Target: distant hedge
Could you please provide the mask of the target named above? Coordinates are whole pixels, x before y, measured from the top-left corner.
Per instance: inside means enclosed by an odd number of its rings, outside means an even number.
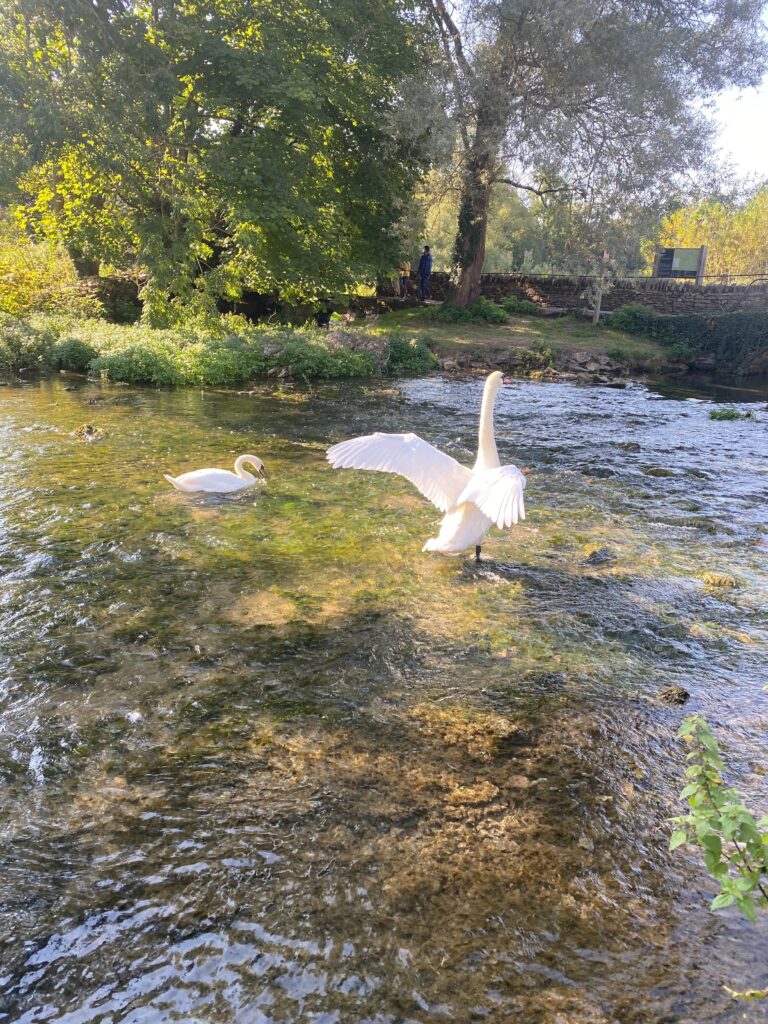
[[[611,326],[627,332],[655,339],[669,347],[673,346],[690,361],[705,355],[714,357],[717,372],[739,375],[754,373],[768,373],[768,310],[752,310],[718,314],[660,315],[640,303],[620,307],[611,316]]]

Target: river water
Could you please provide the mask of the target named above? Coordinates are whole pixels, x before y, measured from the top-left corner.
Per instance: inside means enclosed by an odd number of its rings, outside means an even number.
[[[674,733],[688,710],[706,714],[727,753],[728,777],[757,809],[768,810],[766,660],[768,413],[755,403],[755,420],[712,422],[709,401],[631,385],[624,390],[518,381],[502,389],[496,413],[501,458],[530,466],[525,525],[487,540],[482,564],[420,553],[439,517],[405,481],[383,475],[332,471],[323,460],[326,445],[353,434],[411,429],[468,462],[473,456],[482,382],[434,378],[387,383],[262,388],[251,394],[143,391],[60,380],[0,388],[0,835],[0,1021],[291,1024],[413,1024],[520,1021],[524,1024],[697,1024],[762,1020],[760,1004],[737,1003],[723,990],[768,985],[768,915],[751,927],[735,913],[709,913],[714,888],[695,854],[668,853],[669,816],[677,812],[684,757]],[[270,475],[267,487],[235,498],[199,498],[173,492],[160,474],[222,464],[249,450],[261,456]],[[691,691],[686,709],[665,707],[655,694],[672,683]],[[92,444],[72,433],[86,421],[101,431]],[[734,587],[710,587],[707,572],[733,577]]]

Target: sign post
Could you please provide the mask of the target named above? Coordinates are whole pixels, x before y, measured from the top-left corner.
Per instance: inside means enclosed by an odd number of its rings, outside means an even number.
[[[654,265],[653,276],[660,278],[693,279],[699,285],[703,284],[708,247],[704,245],[697,248],[666,248],[657,251]]]

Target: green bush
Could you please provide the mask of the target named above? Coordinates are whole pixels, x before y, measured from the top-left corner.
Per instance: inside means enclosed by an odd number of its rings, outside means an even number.
[[[394,331],[389,337],[389,350],[386,368],[388,372],[400,372],[418,374],[427,372],[435,367],[437,360],[423,337],[408,338]]]
[[[437,362],[423,337],[409,337],[398,332],[383,336],[361,332],[328,332],[310,328],[256,326],[235,315],[194,321],[182,328],[160,330],[143,325],[118,325],[99,320],[81,320],[67,315],[49,316],[37,315],[26,321],[0,314],[0,368],[12,373],[23,367],[44,371],[54,369],[82,372],[133,385],[147,384],[159,387],[184,386],[225,386],[243,383],[275,371],[288,370],[294,378],[359,378],[387,372],[425,373]]]
[[[481,297],[466,306],[458,306],[446,303],[430,312],[430,318],[441,322],[458,323],[505,324],[509,322],[508,315],[500,306],[484,297]]]
[[[376,371],[375,361],[369,353],[361,351],[355,351],[342,347],[331,349],[324,344],[322,334],[315,336],[309,331],[297,331],[278,350],[268,357],[267,362],[268,367],[274,369],[289,368],[293,376],[304,378],[348,378],[373,375]]]
[[[674,316],[658,315],[645,307],[635,304],[622,307],[613,314],[610,325],[631,333],[640,334],[656,339],[669,349],[672,356],[689,362],[700,356],[714,356],[714,368],[717,372],[735,375],[764,371],[768,361],[768,310],[753,310],[709,315],[695,314]]]
[[[695,359],[696,353],[694,349],[690,343],[683,341],[677,341],[665,346],[669,360],[676,362],[690,363]]]
[[[621,306],[610,315],[610,327],[635,334],[644,334],[650,332],[657,315],[651,308],[639,303],[632,303]]]
[[[553,366],[554,360],[554,354],[552,349],[544,342],[538,339],[531,344],[530,349],[524,348],[517,350],[517,365],[520,370],[524,372],[529,372],[548,368]]]
[[[510,296],[502,301],[500,305],[508,314],[517,315],[538,315],[540,308],[535,302],[527,299],[520,299],[514,296]]]
[[[80,373],[88,372],[91,362],[98,356],[98,352],[94,346],[77,338],[68,338],[55,344],[52,351],[52,361],[54,369]]]
[[[50,242],[37,242],[8,218],[0,215],[0,279],[2,286],[0,293],[0,312],[16,316],[26,316],[35,312],[55,313],[67,312],[84,317],[99,317],[104,311],[98,299],[81,293],[77,272],[71,258],[63,247]]]
[[[52,368],[52,354],[55,337],[54,332],[37,329],[27,322],[16,317],[0,312],[0,373],[15,373],[21,370],[45,371]]]

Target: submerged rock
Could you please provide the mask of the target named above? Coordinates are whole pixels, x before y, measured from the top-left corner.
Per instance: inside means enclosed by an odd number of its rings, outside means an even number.
[[[661,688],[657,695],[661,702],[671,706],[679,706],[685,704],[690,697],[690,693],[681,686],[674,685]]]
[[[100,439],[103,435],[101,429],[92,425],[86,423],[78,427],[72,432],[74,436],[83,441],[88,442],[92,442]]]
[[[705,572],[702,576],[703,583],[706,587],[716,589],[736,589],[740,586],[738,580],[734,577],[728,575],[709,572]]]
[[[601,566],[609,564],[615,561],[615,553],[606,547],[601,547],[591,552],[584,560],[584,564],[590,566]]]

